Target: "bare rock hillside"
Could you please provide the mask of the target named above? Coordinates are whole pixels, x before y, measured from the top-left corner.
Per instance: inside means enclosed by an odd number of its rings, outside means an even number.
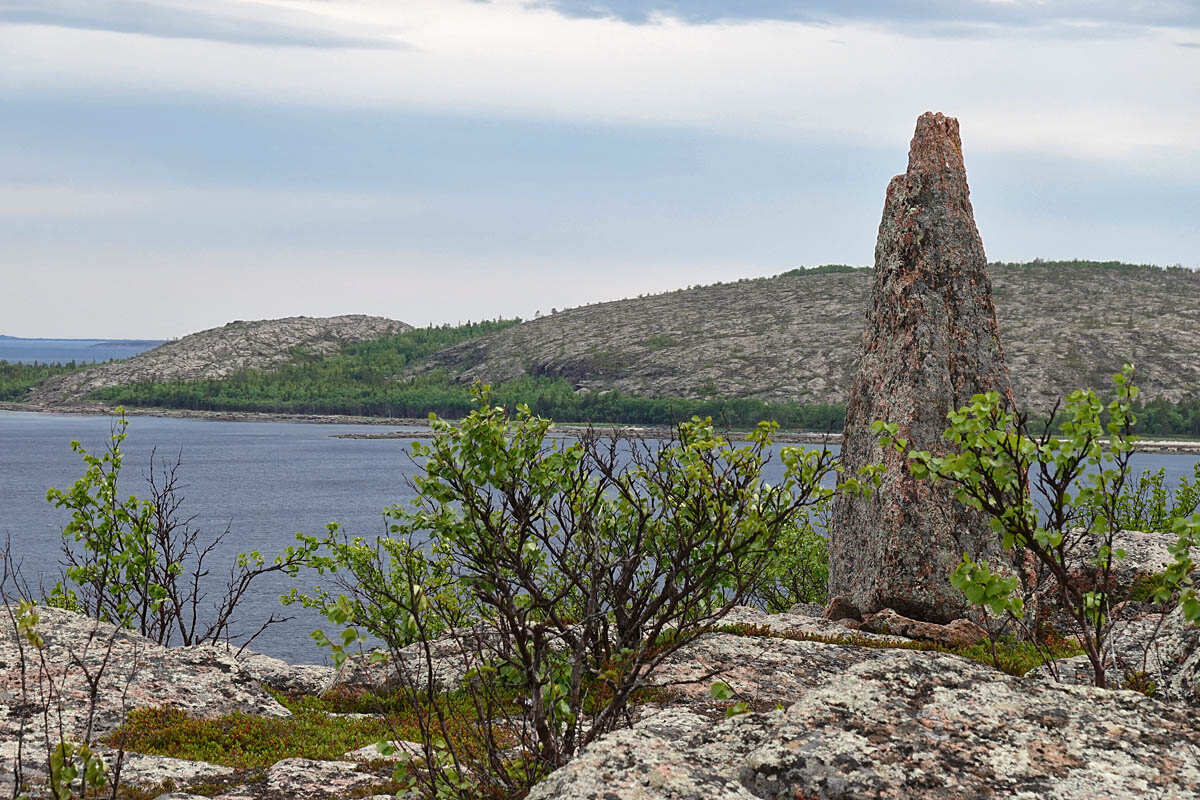
[[[494,383],[526,375],[560,376],[584,390],[616,390],[636,396],[755,397],[767,400],[840,403],[846,401],[864,328],[873,271],[861,269],[844,272],[812,272],[714,285],[572,309],[444,350],[424,366],[448,369],[465,382],[478,378]],[[1200,274],[1185,269],[1071,262],[989,265],[1002,343],[1018,403],[1043,410],[1065,392],[1084,385],[1103,389],[1125,361],[1135,362],[1144,398],[1177,400],[1200,393]]]
[[[349,343],[375,339],[412,329],[410,325],[391,319],[362,315],[343,315],[329,318],[293,317],[272,320],[238,321],[183,337],[128,359],[52,378],[35,387],[28,396],[28,402],[51,405],[79,401],[91,392],[108,387],[143,382],[182,381],[223,378],[246,369],[271,369],[289,361],[297,348],[316,355],[332,355]]]

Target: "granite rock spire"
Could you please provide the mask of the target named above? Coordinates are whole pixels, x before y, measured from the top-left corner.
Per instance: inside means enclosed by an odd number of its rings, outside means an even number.
[[[946,413],[966,403],[977,392],[996,391],[1013,400],[997,326],[984,249],[973,218],[957,119],[927,112],[917,120],[906,172],[893,178],[888,187],[875,253],[875,276],[857,374],[848,400],[842,457],[848,475],[867,463],[883,463],[887,469],[880,489],[870,498],[840,497],[835,504],[830,533],[830,595],[846,595],[863,613],[889,607],[907,616],[941,623],[963,615],[963,595],[949,584],[948,575],[964,554],[995,561],[999,547],[983,516],[959,504],[948,487],[913,479],[897,452],[881,450],[870,428],[874,419],[895,423],[914,448],[946,452],[941,436],[947,426]]]

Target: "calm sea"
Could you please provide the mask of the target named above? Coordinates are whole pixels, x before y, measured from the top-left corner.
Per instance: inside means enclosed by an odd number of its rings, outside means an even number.
[[[413,497],[405,481],[418,469],[408,456],[411,439],[337,439],[334,434],[353,432],[380,433],[380,426],[214,421],[134,416],[129,424],[122,492],[142,495],[151,452],[156,447],[159,458],[181,456],[186,512],[195,516],[194,526],[209,533],[232,529],[213,571],[219,577],[238,552],[256,549],[269,557],[294,541],[295,532],[322,533],[328,521],[340,521],[351,535],[376,536],[384,531],[382,509]],[[0,537],[11,536],[13,554],[23,560],[23,571],[29,582],[54,581],[62,531],[68,516],[44,501],[47,487],[67,487],[83,473],[82,461],[68,447],[73,438],[95,453],[103,449],[110,429],[109,419],[93,416],[70,416],[0,411]],[[324,622],[318,615],[300,610],[298,619],[271,629],[256,641],[253,648],[295,663],[321,663],[322,655],[307,635]],[[253,630],[278,607],[278,596],[293,584],[285,578],[262,583],[241,613],[242,629]],[[1195,456],[1138,455],[1136,469],[1166,467],[1169,486],[1177,483],[1179,476],[1191,474]],[[767,479],[778,480],[780,467],[776,459]]]
[[[163,341],[138,340],[60,339],[35,339],[0,337],[0,360],[19,363],[69,363],[101,362],[116,359],[126,359],[159,345]]]

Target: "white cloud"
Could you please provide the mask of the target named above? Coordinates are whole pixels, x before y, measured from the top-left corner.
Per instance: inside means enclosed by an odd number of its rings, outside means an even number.
[[[248,2],[244,0],[206,0],[203,6],[167,0],[0,0],[0,22],[51,26],[63,28],[114,32],[172,39],[184,38],[239,44],[324,48],[395,48],[404,46],[401,41],[374,31],[357,29],[330,17],[290,8],[278,3]]]
[[[538,6],[552,8],[570,16],[593,17],[611,16],[635,23],[650,23],[668,17],[697,23],[752,19],[787,20],[821,23],[840,21],[868,21],[895,27],[922,28],[936,36],[977,26],[1013,27],[1059,34],[1064,28],[1109,26],[1133,28],[1151,26],[1200,27],[1200,7],[1187,0],[1157,0],[1153,2],[1129,2],[1125,0],[807,0],[801,3],[790,0],[743,0],[733,3],[722,0],[534,0]]]
[[[215,213],[227,221],[283,219],[294,221],[307,218],[311,222],[329,222],[337,217],[352,219],[368,214],[399,216],[420,212],[425,206],[423,199],[389,192],[371,193],[297,188],[168,186],[127,182],[117,188],[55,184],[0,183],[0,215],[7,219],[43,219],[68,222],[86,219],[106,221],[172,219],[194,215],[210,219]]]
[[[1200,120],[1200,52],[1175,46],[1170,31],[1150,31],[1122,40],[918,39],[874,27],[759,21],[697,25],[667,19],[655,25],[634,25],[615,19],[573,19],[517,2],[482,4],[465,0],[412,0],[402,5],[347,0],[339,3],[290,3],[287,10],[325,15],[332,27],[396,31],[415,46],[405,51],[333,50],[234,46],[206,41],[172,40],[42,26],[11,26],[0,29],[0,89],[10,92],[89,92],[146,95],[190,95],[255,103],[387,108],[622,125],[680,125],[752,137],[791,138],[804,135],[885,147],[906,141],[916,114],[933,107],[961,117],[969,148],[1010,148],[1101,158],[1130,158],[1152,170],[1172,161],[1171,149],[1193,157],[1200,147],[1194,134]]]
[[[934,108],[960,117],[979,222],[993,258],[1090,256],[1195,264],[1195,190],[1200,178],[1200,48],[1178,46],[1180,29],[1142,27],[1116,38],[991,36],[929,38],[867,19],[821,24],[757,19],[692,25],[673,17],[638,25],[615,18],[572,18],[524,0],[275,0],[253,3],[219,0],[204,9],[246,22],[248,36],[183,36],[121,27],[112,15],[94,25],[0,24],[0,99],[44,116],[5,129],[0,207],[6,251],[0,262],[0,318],[27,335],[175,335],[237,318],[348,312],[382,313],[416,323],[531,312],[692,283],[780,271],[793,264],[869,260],[886,177],[901,170],[916,114]],[[263,32],[301,22],[309,34],[403,40],[408,49],[292,45]],[[593,145],[611,129],[617,133],[579,181],[555,171],[572,151],[570,126],[579,126]],[[438,123],[422,129],[422,118],[457,116],[454,141],[424,164],[420,145],[409,151],[405,133],[437,136]],[[832,167],[796,171],[795,187],[742,172],[771,170],[771,159],[815,162],[824,157]],[[346,117],[353,123],[326,126],[293,149],[271,147],[291,126]],[[480,149],[455,162],[455,150],[486,142],[493,125],[498,138],[529,135],[535,141]],[[707,144],[657,172],[645,165],[658,154],[702,140]],[[653,174],[620,175],[623,153],[647,141],[659,147],[626,167]],[[357,145],[369,151],[361,160],[328,158],[324,152]],[[474,181],[478,158],[515,161]],[[104,139],[154,120],[118,148]],[[99,310],[118,306],[133,299],[118,324]],[[377,180],[369,169],[397,153]],[[506,120],[564,125],[506,127]],[[539,161],[539,146],[564,151]],[[338,164],[353,164],[353,175],[334,175]]]

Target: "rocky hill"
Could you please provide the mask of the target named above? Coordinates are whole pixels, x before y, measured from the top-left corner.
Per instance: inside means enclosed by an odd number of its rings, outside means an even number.
[[[632,395],[700,397],[754,397],[768,400],[839,403],[845,401],[863,329],[872,273],[871,269],[794,271],[774,278],[738,281],[571,309],[441,351],[424,368],[446,368],[463,381],[478,379],[494,383],[526,375],[563,376],[585,391],[617,390]],[[1080,386],[1105,387],[1124,361],[1135,362],[1144,397],[1177,400],[1197,393],[1200,386],[1200,274],[1185,269],[1089,262],[1035,262],[1027,264],[991,264],[990,271],[1002,339],[1017,401],[1032,408],[1045,408],[1064,393]]]
[[[269,370],[290,360],[297,349],[316,355],[332,355],[349,343],[375,339],[412,329],[410,325],[391,319],[362,315],[343,315],[329,318],[293,317],[271,320],[239,321],[185,336],[128,359],[51,378],[34,388],[25,399],[29,402],[47,405],[79,401],[91,392],[104,388],[141,382],[182,381],[222,378],[247,369]]]

